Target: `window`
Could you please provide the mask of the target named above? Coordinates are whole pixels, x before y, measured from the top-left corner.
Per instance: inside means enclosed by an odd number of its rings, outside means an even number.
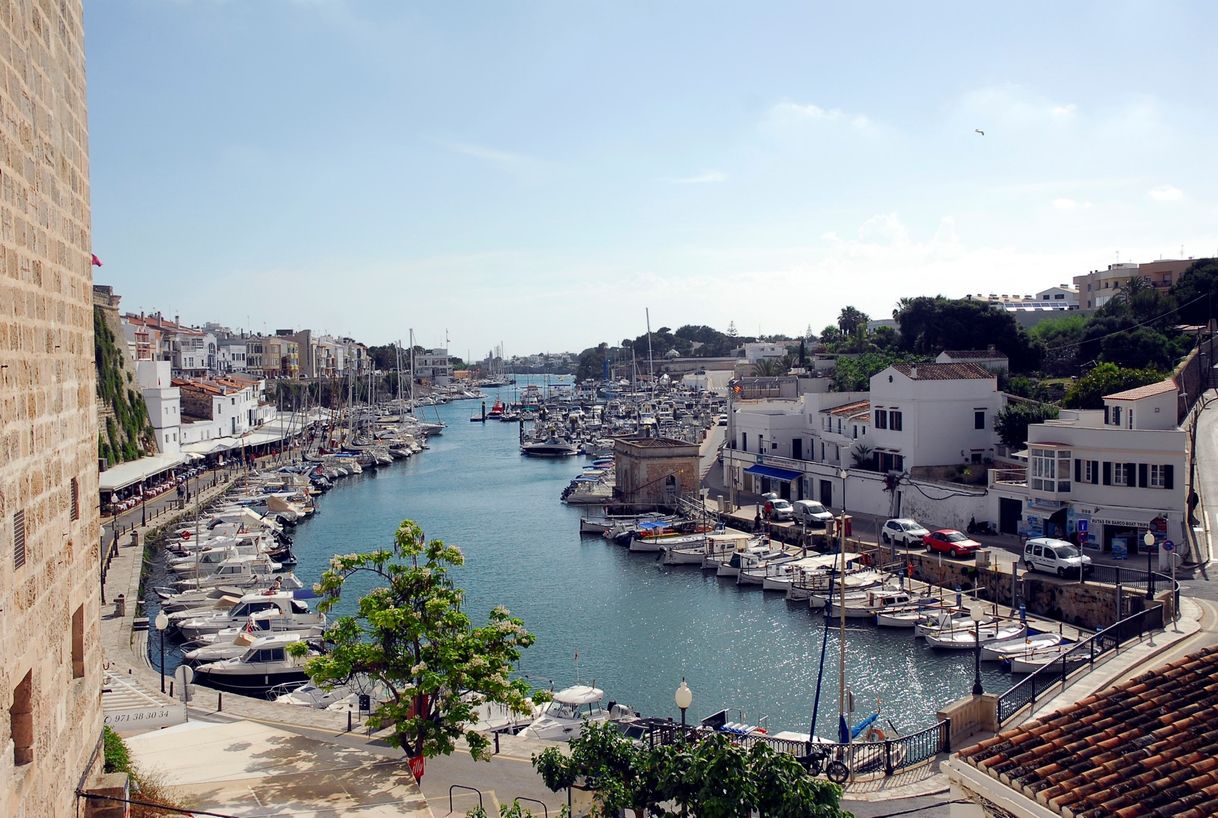
[[[28,671],[14,691],[12,704],[10,708],[10,728],[14,749],[14,764],[18,766],[31,763],[33,759],[34,739],[32,681],[32,671]]]
[[[1096,461],[1082,461],[1081,470],[1081,482],[1093,484],[1097,482],[1095,471]]]
[[[78,479],[74,476],[70,481],[70,519],[74,521],[79,519],[79,488]]]
[[[898,431],[902,431],[902,412],[894,409],[889,411],[889,423],[891,430]]]
[[[878,429],[888,429],[888,414],[886,410],[882,409],[875,409],[874,427]]]
[[[14,569],[19,569],[25,564],[27,555],[26,550],[26,534],[25,527],[24,510],[19,510],[13,514],[13,561]]]
[[[1169,488],[1167,477],[1168,470],[1172,467],[1163,465],[1151,465],[1149,468],[1149,478],[1148,487],[1158,489]]]
[[[1121,406],[1113,406],[1111,410],[1111,425],[1117,426],[1121,425]]]
[[[1113,469],[1112,482],[1116,485],[1127,485],[1129,476],[1129,471],[1126,463],[1113,463]]]
[[[1032,449],[1030,457],[1029,473],[1030,487],[1034,490],[1053,493],[1070,491],[1071,484],[1069,479],[1071,455],[1070,450]]]
[[[85,674],[84,647],[84,608],[81,604],[73,614],[71,621],[71,654],[73,678],[83,678]]]
[[[977,430],[985,430],[985,409],[974,409],[974,428]]]

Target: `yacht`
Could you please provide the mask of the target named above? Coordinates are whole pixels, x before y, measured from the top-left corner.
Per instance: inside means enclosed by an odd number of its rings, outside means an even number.
[[[522,736],[538,739],[566,741],[580,734],[586,722],[618,722],[631,721],[638,718],[638,714],[626,706],[611,701],[606,709],[598,705],[605,695],[601,689],[584,685],[576,685],[556,692],[550,702],[545,705],[537,718],[521,732]]]
[[[273,688],[289,685],[294,686],[305,683],[308,679],[305,669],[306,657],[294,657],[287,652],[288,645],[301,641],[293,635],[284,634],[264,637],[255,640],[240,656],[199,665],[195,670],[195,681],[217,689],[261,697]]]
[[[548,437],[543,441],[538,441],[521,444],[521,453],[527,456],[538,457],[564,457],[578,455],[578,448],[569,441],[552,435]]]

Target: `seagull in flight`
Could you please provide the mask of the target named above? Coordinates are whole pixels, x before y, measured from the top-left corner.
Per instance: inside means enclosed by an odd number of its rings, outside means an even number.
[[[986,135],[984,131],[980,129],[975,129],[975,133],[976,133],[983,136]]]

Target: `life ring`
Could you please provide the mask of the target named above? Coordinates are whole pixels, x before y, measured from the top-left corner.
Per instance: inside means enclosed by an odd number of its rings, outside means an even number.
[[[189,540],[191,537],[191,532],[184,530],[181,533],[181,538],[184,540]]]
[[[864,735],[864,740],[868,742],[882,742],[887,740],[886,735],[880,727],[870,726]]]

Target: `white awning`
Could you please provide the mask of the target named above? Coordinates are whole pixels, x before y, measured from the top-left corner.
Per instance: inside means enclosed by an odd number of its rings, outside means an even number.
[[[189,454],[207,455],[229,450],[236,444],[232,438],[222,437],[186,444],[181,447],[183,451]]]
[[[1162,510],[1130,508],[1124,507],[1100,507],[1088,517],[1091,524],[1097,524],[1128,527],[1137,529],[1146,528],[1154,518],[1170,516],[1170,512]]]
[[[105,492],[118,490],[130,486],[175,467],[186,461],[186,455],[179,453],[175,453],[142,458],[138,460],[123,463],[110,468],[99,474],[99,490]]]

